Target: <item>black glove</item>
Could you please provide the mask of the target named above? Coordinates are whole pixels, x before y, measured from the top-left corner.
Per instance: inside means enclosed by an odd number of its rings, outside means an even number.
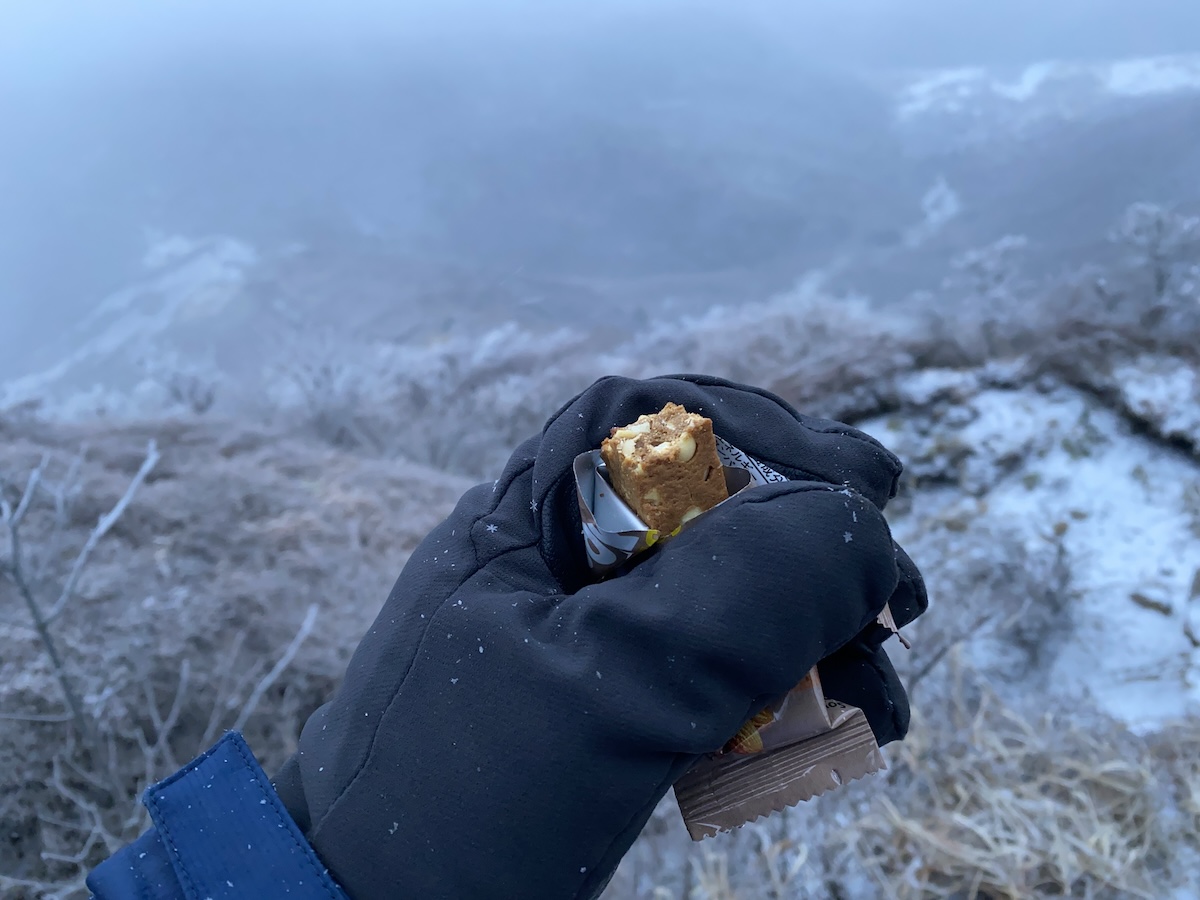
[[[356,898],[592,898],[602,890],[665,792],[703,754],[719,749],[762,705],[792,688],[817,661],[830,657],[823,672],[827,693],[863,708],[882,743],[902,737],[907,729],[907,701],[879,644],[887,634],[872,622],[889,599],[901,625],[925,610],[921,577],[895,546],[880,510],[894,493],[901,464],[875,441],[844,425],[802,417],[771,394],[711,378],[680,376],[644,381],[604,378],[568,404],[515,453],[498,481],[474,488],[414,552],[372,628],[357,648],[340,691],[305,724],[296,754],[274,781],[285,804],[333,875]],[[661,408],[669,400],[713,419],[715,433],[796,481],[757,487],[742,493],[645,558],[629,573],[596,585],[587,565],[571,465],[577,453],[598,447],[611,429]]]

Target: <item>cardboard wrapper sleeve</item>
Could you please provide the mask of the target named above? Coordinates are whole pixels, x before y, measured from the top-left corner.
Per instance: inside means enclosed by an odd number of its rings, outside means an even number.
[[[689,835],[695,840],[733,829],[887,767],[864,714],[856,708],[824,697],[816,667],[798,685],[747,722],[719,752],[702,757],[673,787]],[[648,549],[703,520],[703,514],[667,535],[648,528],[614,492],[598,449],[578,455],[574,461],[574,472],[590,569],[602,578],[618,573]],[[788,480],[778,473],[717,437],[716,442],[730,498],[754,485]],[[898,631],[886,606],[878,621],[893,632]]]

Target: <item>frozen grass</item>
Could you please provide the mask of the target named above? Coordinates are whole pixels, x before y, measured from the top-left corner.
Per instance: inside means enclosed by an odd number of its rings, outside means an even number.
[[[875,798],[870,811],[847,836],[887,897],[912,898],[1075,896],[1154,896],[1166,881],[1175,836],[1161,826],[1164,786],[1148,747],[1113,722],[1060,715],[1020,715],[984,689],[974,701],[955,689],[938,705],[925,701],[908,740],[893,752],[891,784]],[[1195,752],[1200,729],[1179,737]]]
[[[895,898],[899,900],[1058,897],[1183,897],[1195,882],[1197,793],[1200,789],[1200,727],[1194,721],[1149,738],[1136,737],[1117,722],[1081,712],[1019,711],[1005,704],[959,659],[951,660],[938,696],[924,698],[907,741],[889,751],[889,772],[781,816],[696,845],[678,838],[676,812],[667,807],[628,857],[605,897],[667,900],[749,900],[753,898]]]

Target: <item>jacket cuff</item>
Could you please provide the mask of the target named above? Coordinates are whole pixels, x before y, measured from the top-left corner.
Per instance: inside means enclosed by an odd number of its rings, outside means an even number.
[[[91,871],[86,884],[97,900],[207,900],[259,897],[287,897],[291,900],[348,900],[292,820],[242,736],[230,731],[207,752],[170,777],[148,789],[143,799],[155,827]]]

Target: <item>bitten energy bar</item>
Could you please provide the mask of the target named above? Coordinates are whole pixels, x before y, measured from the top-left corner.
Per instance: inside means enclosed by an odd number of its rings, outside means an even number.
[[[599,576],[611,575],[654,544],[673,537],[729,497],[756,484],[785,481],[783,476],[714,435],[711,420],[669,402],[663,409],[612,431],[599,450],[582,454],[573,462],[589,563]],[[695,840],[734,828],[886,767],[863,712],[824,696],[815,666],[798,686],[747,721],[721,750],[702,759],[675,785],[676,798],[691,838]],[[885,608],[879,623],[896,632],[890,611]]]
[[[648,527],[667,534],[728,498],[728,493],[710,419],[686,411],[682,406],[669,402],[658,414],[640,416],[637,421],[622,428],[613,428],[610,437],[602,442],[601,455],[606,465],[608,476],[617,494]]]

